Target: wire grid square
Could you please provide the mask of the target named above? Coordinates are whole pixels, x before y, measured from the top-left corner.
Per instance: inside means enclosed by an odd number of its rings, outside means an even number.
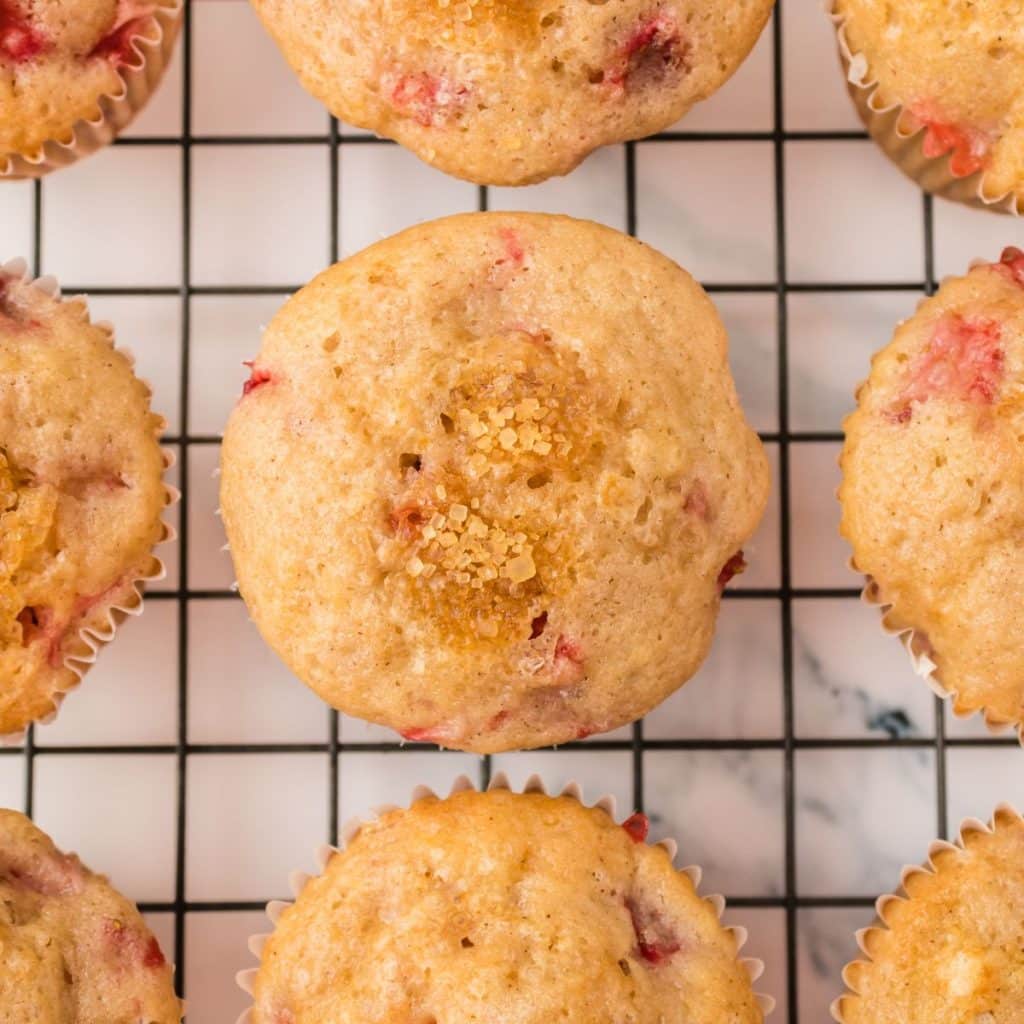
[[[464,770],[483,783],[499,768],[518,781],[539,770],[551,785],[580,778],[591,797],[614,791],[622,808],[642,807],[731,898],[729,920],[751,927],[750,953],[769,962],[761,987],[779,998],[778,1018],[795,1024],[823,1019],[877,892],[895,886],[897,864],[922,858],[928,840],[965,814],[987,815],[997,799],[1021,799],[1021,755],[1014,738],[991,738],[976,722],[957,723],[915,678],[895,642],[877,634],[874,614],[858,605],[858,580],[841,570],[832,464],[854,387],[893,326],[945,274],[1024,239],[1021,223],[922,198],[870,145],[844,95],[826,16],[808,0],[784,0],[750,61],[706,107],[655,139],[602,151],[567,179],[520,191],[470,187],[425,168],[397,147],[332,121],[300,90],[242,2],[191,0],[179,53],[159,94],[136,125],[108,151],[42,182],[4,186],[0,207],[7,243],[118,322],[121,343],[135,346],[170,426],[166,442],[177,454],[179,544],[162,551],[170,573],[54,725],[33,730],[23,751],[0,751],[0,803],[23,807],[137,898],[175,961],[191,1024],[224,1024],[246,1003],[232,981],[267,899],[286,895],[287,872],[311,866],[311,848],[336,837],[340,820],[382,801],[402,801],[419,780],[442,786]],[[452,210],[506,207],[576,213],[638,233],[704,277],[734,334],[733,359],[744,400],[773,460],[776,489],[745,575],[727,595],[714,652],[698,677],[643,722],[559,750],[481,758],[399,744],[392,733],[325,710],[262,648],[238,601],[215,507],[219,433],[243,373],[237,363],[258,349],[258,327],[311,273],[382,234]],[[263,247],[273,249],[271,262],[246,262]]]

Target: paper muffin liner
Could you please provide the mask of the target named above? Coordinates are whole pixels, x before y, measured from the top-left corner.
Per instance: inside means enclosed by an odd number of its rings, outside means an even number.
[[[831,1015],[838,1024],[845,1024],[843,1008],[845,1002],[859,997],[856,976],[874,965],[873,952],[881,935],[890,929],[888,915],[894,905],[914,901],[907,888],[908,880],[917,875],[937,875],[939,868],[938,859],[965,851],[967,837],[977,834],[993,835],[999,822],[1020,822],[1021,814],[1009,803],[999,803],[989,823],[973,818],[963,820],[955,841],[936,840],[930,845],[926,859],[922,864],[906,866],[901,873],[899,886],[895,892],[880,896],[875,902],[876,918],[872,924],[856,933],[857,944],[864,956],[847,964],[841,973],[846,991],[834,1000],[830,1008]]]
[[[606,795],[593,803],[584,801],[581,786],[573,780],[558,792],[550,794],[539,776],[533,774],[525,783],[521,792],[568,797],[587,807],[601,808],[613,821],[617,820],[615,796]],[[332,857],[346,848],[358,834],[367,821],[359,818],[348,819],[340,831],[341,846],[336,847],[327,845],[319,847],[315,854],[319,874],[324,874]],[[270,933],[253,934],[248,941],[248,948],[257,959],[261,958],[263,949],[282,915],[294,903],[283,901],[271,901],[266,908],[266,914],[273,927]],[[739,925],[724,928],[735,938],[737,960],[744,967],[753,985],[764,972],[764,964],[760,959],[739,957],[740,952],[748,939],[748,931]],[[235,975],[238,986],[251,998],[259,968],[248,968]],[[314,877],[302,871],[294,871],[289,876],[289,884],[293,895],[297,900],[307,883]],[[466,775],[460,775],[452,784],[448,796],[468,791],[481,791]],[[439,796],[429,786],[421,785],[413,789],[407,807],[422,799]],[[720,922],[727,904],[721,895],[706,895],[703,900],[712,907]],[[486,790],[513,790],[505,773],[496,773]],[[770,995],[754,993],[764,1016],[769,1016],[776,1003]],[[678,870],[689,878],[696,891],[699,887],[702,874],[700,867],[690,866]],[[670,837],[651,845],[664,848],[674,863],[679,845]],[[256,1024],[251,1006],[237,1019],[237,1024]],[[374,819],[392,811],[402,809],[393,804],[374,808]]]
[[[121,85],[117,92],[99,97],[99,113],[93,119],[80,119],[72,125],[69,138],[64,140],[52,139],[45,142],[35,154],[27,156],[17,153],[0,154],[0,181],[40,177],[54,170],[67,166],[107,145],[126,128],[147,103],[159,84],[170,61],[183,18],[185,0],[176,0],[173,6],[157,8],[152,15],[158,27],[154,39],[138,38],[132,39],[133,63],[117,69]]]
[[[874,141],[901,170],[927,192],[974,207],[1018,215],[1024,212],[1024,203],[1019,202],[1013,190],[1000,195],[990,195],[984,188],[985,169],[968,176],[957,176],[951,170],[951,153],[929,158],[923,151],[925,127],[907,130],[904,114],[909,113],[902,104],[883,102],[877,80],[872,78],[866,55],[852,52],[845,29],[846,19],[836,11],[836,0],[824,0],[826,10],[836,27],[837,43],[849,93],[860,118]]]
[[[132,587],[126,599],[104,609],[106,620],[99,625],[80,629],[77,634],[87,650],[64,657],[64,666],[77,677],[68,690],[54,694],[52,710],[31,724],[44,725],[53,722],[67,693],[76,688],[96,661],[101,650],[112,641],[120,625],[128,618],[141,616],[143,608],[143,594],[146,584],[163,580],[167,574],[163,561],[155,554],[151,554],[148,571],[131,579]],[[0,264],[0,276],[13,277],[38,289],[57,301],[75,303],[81,307],[86,321],[90,323],[87,301],[81,297],[63,298],[58,280],[49,276],[34,279],[28,272],[26,262],[20,259]],[[176,462],[172,449],[161,447],[164,469],[163,487],[165,496],[164,513],[180,500],[180,492],[166,481],[166,475]],[[134,368],[135,358],[129,349],[115,345],[114,325],[103,320],[93,324],[108,334],[112,345]],[[176,531],[166,519],[160,518],[161,533],[154,547],[176,540]],[[27,727],[19,732],[0,736],[0,746],[20,746],[26,741]],[[156,435],[158,439],[166,424],[161,418]],[[151,400],[152,390],[148,382],[142,381]]]
[[[939,698],[948,701],[956,718],[966,719],[980,713],[990,734],[998,735],[1013,727],[1017,729],[1019,742],[1024,746],[1024,720],[1015,721],[1000,716],[987,707],[968,706],[961,701],[958,691],[943,681],[938,666],[932,658],[933,649],[927,635],[901,616],[891,601],[887,600],[880,584],[872,575],[861,570],[852,555],[847,563],[850,570],[863,578],[865,582],[860,596],[861,602],[879,611],[883,633],[898,638],[909,655],[914,672],[922,678]],[[858,385],[854,392],[855,405],[859,407],[860,394],[867,383],[866,379]],[[969,262],[968,271],[980,265],[989,265],[992,261],[978,258]],[[911,317],[915,315],[928,300],[927,296],[920,298]],[[835,493],[838,502],[839,494],[838,488]],[[897,327],[910,318],[905,318]],[[841,454],[838,460],[841,469]]]

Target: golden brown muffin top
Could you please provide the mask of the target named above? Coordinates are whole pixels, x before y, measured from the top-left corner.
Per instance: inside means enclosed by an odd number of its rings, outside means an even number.
[[[601,809],[585,808],[572,798],[492,790],[488,793],[464,792],[443,800],[430,797],[364,826],[345,851],[332,857],[323,876],[308,883],[292,908],[286,910],[265,948],[255,984],[254,1024],[361,1024],[366,1021],[453,1024],[545,1024],[553,1020],[574,1024],[710,1021],[750,1024],[764,1019],[745,966],[738,960],[735,936],[721,925],[714,905],[698,897],[688,876],[675,870],[665,850],[645,845],[646,822],[634,816],[623,829]]]
[[[424,160],[460,177],[488,184],[526,184],[569,171],[592,150],[604,144],[647,135],[671,125],[730,78],[754,44],[770,14],[773,0],[469,0],[385,0],[371,4],[350,0],[253,0],[253,5],[307,89],[342,119],[400,141]]]
[[[223,449],[222,508],[242,593],[264,637],[298,675],[337,708],[397,728],[410,738],[482,751],[563,742],[632,721],[689,679],[707,652],[723,588],[765,507],[769,480],[763,448],[742,415],[727,364],[726,334],[708,297],[685,272],[652,250],[607,227],[545,215],[495,214],[455,217],[409,230],[329,269],[292,299],[269,326],[244,395],[228,423]]]

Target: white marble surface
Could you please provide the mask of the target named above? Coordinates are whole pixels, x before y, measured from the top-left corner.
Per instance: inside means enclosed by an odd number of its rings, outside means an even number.
[[[613,792],[624,815],[640,788],[656,834],[679,838],[682,861],[702,863],[709,888],[741,900],[728,919],[751,928],[750,952],[769,961],[762,987],[780,998],[779,1020],[824,1021],[857,927],[871,920],[870,899],[896,884],[901,864],[919,861],[940,826],[935,703],[894,640],[880,634],[876,613],[860,604],[838,528],[836,435],[872,352],[886,342],[896,321],[913,312],[925,274],[925,206],[918,192],[864,139],[791,138],[784,146],[784,177],[775,182],[772,36],[769,31],[735,81],[676,128],[683,132],[742,132],[743,138],[646,142],[635,147],[637,232],[709,283],[732,336],[731,357],[744,406],[767,443],[776,485],[765,520],[747,551],[751,566],[725,604],[712,655],[695,679],[642,723],[650,748],[635,762],[628,727],[570,749],[493,758],[518,783],[538,771],[554,786],[577,778],[591,798]],[[236,599],[218,596],[188,603],[154,598],[140,622],[132,622],[55,724],[38,731],[32,788],[36,817],[65,845],[78,848],[130,895],[162,910],[179,895],[194,903],[187,915],[149,915],[168,951],[181,925],[190,1024],[226,1024],[244,1004],[232,973],[249,962],[243,939],[263,924],[250,905],[284,893],[290,869],[311,866],[311,849],[327,838],[332,786],[341,819],[405,797],[419,780],[444,788],[462,771],[481,777],[479,758],[421,750],[382,754],[391,731],[341,717],[337,776],[321,748],[330,737],[327,711],[265,649]],[[165,87],[129,134],[156,144],[114,147],[42,184],[41,266],[69,285],[113,290],[92,300],[96,315],[112,319],[154,387],[179,464],[171,476],[187,481],[188,560],[165,548],[169,577],[154,589],[230,592],[233,576],[216,510],[218,437],[265,324],[290,289],[326,265],[331,230],[326,116],[297,86],[245,3],[211,0],[193,5],[192,132],[207,139],[191,148],[190,282],[211,292],[191,297],[187,410],[181,409],[183,244],[182,61],[176,58]],[[364,141],[340,147],[337,235],[345,254],[416,221],[477,207],[478,189],[432,171],[394,145]],[[785,0],[781,9],[784,125],[789,132],[856,132],[823,14],[813,0]],[[965,746],[988,736],[977,720],[955,721],[945,712],[947,818],[988,814],[1000,798],[1024,802],[1024,755],[1014,744]],[[564,179],[523,190],[489,190],[490,207],[567,212],[626,227],[626,148],[613,146]],[[933,217],[935,271],[942,276],[1024,240],[1022,224],[936,202]],[[7,256],[33,253],[33,186],[7,183],[0,190],[0,219]],[[787,296],[785,367],[780,371],[776,192],[785,203]],[[0,754],[0,803],[20,808],[26,792],[26,758]],[[185,851],[180,892],[176,867],[178,779],[175,745],[182,733],[193,746],[184,775]],[[302,137],[290,146],[216,144],[222,138],[270,135]],[[171,289],[153,296],[115,294],[133,285]],[[222,290],[255,283],[270,294],[229,295]],[[789,565],[783,564],[783,504],[788,506]],[[787,955],[795,953],[796,991],[787,992]],[[802,592],[787,606],[776,590],[787,582]],[[794,434],[784,457],[778,433],[784,425]],[[826,905],[836,896],[861,900],[854,908]],[[111,743],[139,748],[126,755],[103,751]],[[791,809],[793,845],[787,862],[787,809]],[[821,283],[839,283],[856,290],[822,292]],[[366,135],[342,126],[343,140]],[[183,431],[204,443],[179,444]]]

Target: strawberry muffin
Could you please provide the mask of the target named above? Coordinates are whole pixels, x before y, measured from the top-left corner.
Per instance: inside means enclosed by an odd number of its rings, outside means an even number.
[[[376,245],[327,271],[289,301],[271,324],[223,443],[222,508],[241,591],[264,637],[298,675],[338,709],[398,729],[408,739],[482,752],[567,742],[634,721],[695,673],[708,651],[724,585],[742,566],[740,551],[762,516],[769,485],[765,454],[741,411],[728,366],[726,333],[708,297],[681,268],[635,240],[599,225],[549,215],[469,214],[417,227]]]
[[[751,968],[738,958],[738,936],[719,923],[720,904],[699,897],[689,876],[676,870],[666,849],[645,844],[646,820],[636,815],[622,828],[601,808],[585,808],[574,798],[492,791],[463,791],[443,800],[430,796],[363,826],[345,850],[332,856],[323,875],[308,882],[262,949],[261,964],[252,982],[254,1004],[249,1024],[354,1024],[370,1021],[518,1024],[572,1024],[713,1021],[758,1024],[765,1014],[751,986]]]
[[[879,901],[879,924],[865,932],[860,943],[868,958],[849,965],[843,978],[851,992],[836,1001],[832,1015],[845,1024],[911,1024],[915,1022],[963,1022],[969,1024],[1017,1024],[1024,1001],[1024,823],[1014,810],[1001,806],[988,829],[979,822],[967,822],[957,844],[937,843],[925,868],[913,869],[904,876],[902,894]]]
[[[0,174],[36,174],[73,159],[72,149],[88,150],[112,138],[139,110],[158,81],[171,50],[181,17],[182,0],[0,0]]]
[[[893,341],[873,359],[870,378],[858,393],[858,409],[845,423],[846,441],[842,456],[842,532],[852,546],[856,568],[871,577],[870,597],[887,607],[886,625],[898,632],[910,631],[909,644],[963,715],[983,708],[991,725],[1024,721],[1024,545],[1024,448],[1024,253],[1009,248],[998,263],[977,265],[964,277],[949,280],[896,331]]]
[[[769,17],[773,0],[409,0],[369,4],[354,0],[251,0],[262,20],[307,89],[341,119],[397,140],[427,162],[451,174],[482,184],[523,185],[568,172],[597,147],[655,133],[672,125],[697,102],[710,96],[732,75],[753,46]]]
[[[1024,208],[1024,7],[999,0],[948,1],[944,0],[916,0],[882,4],[875,0],[833,0],[833,11],[841,32],[841,43],[855,101],[872,134],[910,175],[926,188],[952,198],[992,204],[1004,200],[1014,209]]]
[[[109,329],[90,323],[84,302],[58,300],[39,286],[0,266],[0,736],[14,734],[53,712],[62,694],[77,683],[102,641],[109,640],[125,613],[139,609],[138,581],[159,576],[162,567],[151,551],[168,533],[160,518],[170,497],[162,482],[165,464],[158,440],[164,422],[149,410],[149,389],[134,376],[129,358],[115,350]]]
[[[179,1024],[182,1010],[174,992],[171,967],[167,964],[156,938],[150,933],[135,906],[116,892],[105,878],[91,873],[75,856],[61,853],[47,836],[19,813],[0,809],[0,1018],[6,1024]]]

